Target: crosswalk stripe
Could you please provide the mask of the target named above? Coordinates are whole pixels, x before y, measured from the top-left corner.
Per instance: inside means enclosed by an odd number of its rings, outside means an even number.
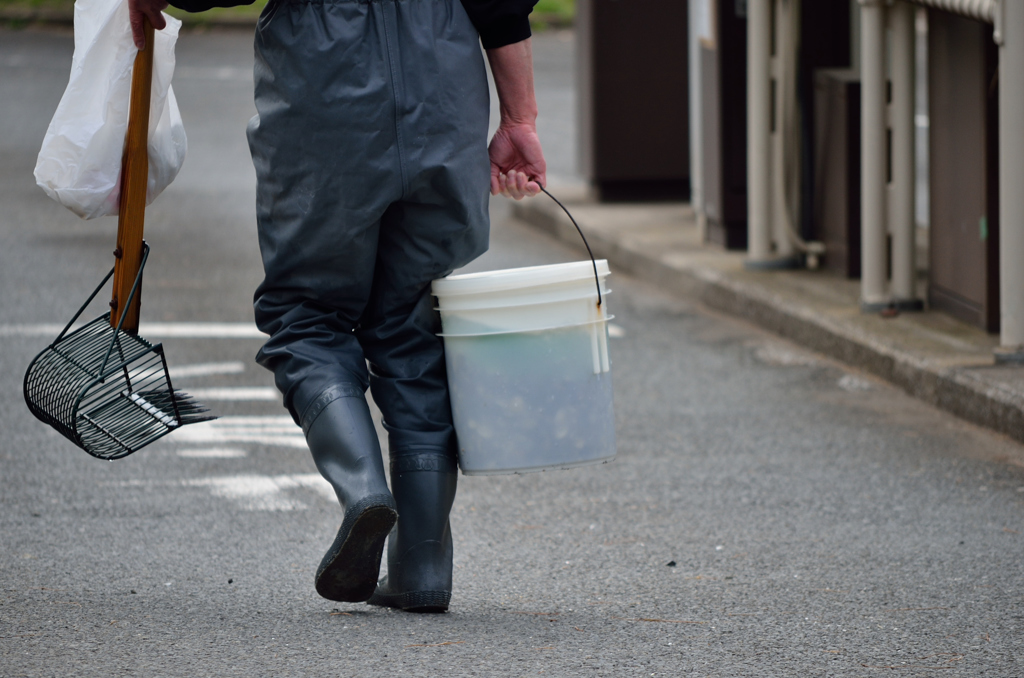
[[[144,337],[177,338],[265,339],[267,335],[263,334],[251,323],[182,322],[179,323],[143,322],[138,333]],[[65,326],[56,324],[0,324],[0,336],[29,336],[56,337]]]
[[[242,458],[246,457],[248,453],[245,449],[239,448],[222,448],[191,448],[181,449],[177,451],[177,456],[185,458],[208,459]]]
[[[288,415],[255,417],[237,416],[226,417],[208,422],[203,422],[183,427],[175,432],[170,442],[180,444],[219,446],[234,443],[249,443],[305,449],[306,443],[301,430]]]
[[[186,389],[189,394],[202,401],[280,401],[281,397],[277,389],[272,387],[216,387],[210,388]]]
[[[337,500],[332,486],[318,474],[291,474],[272,476],[252,474],[239,474],[230,476],[196,479],[181,481],[185,486],[208,487],[214,495],[234,501],[246,510],[288,511],[306,509],[307,505],[300,500],[287,496],[284,491],[301,488],[312,489],[322,497],[332,502]]]
[[[169,372],[172,379],[187,377],[195,377],[228,374],[242,374],[245,370],[245,364],[241,361],[231,361],[229,362],[205,363],[182,365],[169,367]]]

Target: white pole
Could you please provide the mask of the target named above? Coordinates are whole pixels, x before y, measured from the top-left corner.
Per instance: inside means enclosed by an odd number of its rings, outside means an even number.
[[[895,304],[903,310],[920,310],[922,306],[916,295],[915,236],[916,227],[915,180],[915,109],[914,104],[915,84],[915,42],[916,38],[915,9],[905,0],[897,0],[888,10],[889,25],[892,31],[892,93],[891,116],[892,138],[892,181],[888,216],[892,239],[892,294]]]
[[[748,110],[747,114],[748,134],[748,262],[754,264],[771,260],[771,95],[770,86],[771,0],[748,0],[747,39],[748,59],[747,80]]]
[[[796,74],[787,73],[786,67],[790,61],[787,57],[789,51],[795,48],[787,26],[790,22],[791,3],[784,0],[774,0],[775,24],[775,55],[772,59],[772,78],[775,83],[775,99],[774,103],[775,127],[771,134],[771,224],[772,238],[775,243],[775,257],[779,259],[789,259],[793,257],[793,244],[788,233],[788,222],[790,218],[787,202],[785,179],[785,151],[786,100],[788,92],[787,80]]]
[[[861,269],[862,281],[861,306],[864,311],[874,311],[886,306],[889,300],[886,291],[886,171],[887,167],[885,37],[885,22],[886,8],[883,0],[861,0],[861,103],[862,107],[861,162]]]
[[[691,203],[696,216],[700,242],[705,242],[707,237],[706,216],[704,205],[703,178],[703,160],[704,156],[703,141],[701,60],[701,49],[699,36],[700,28],[698,24],[700,17],[698,2],[690,1],[688,5],[688,69],[690,161]]]
[[[1000,221],[999,225],[1001,328],[1001,345],[996,358],[1001,361],[1024,362],[1024,3],[1019,0],[1003,0],[1002,44],[999,50],[999,143]]]

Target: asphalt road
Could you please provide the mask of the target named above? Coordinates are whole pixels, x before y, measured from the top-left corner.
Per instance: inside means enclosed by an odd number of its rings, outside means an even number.
[[[272,378],[251,361],[261,341],[251,334],[251,292],[261,277],[254,229],[253,178],[243,131],[251,112],[251,37],[238,33],[187,35],[180,41],[175,85],[191,146],[182,175],[148,212],[147,237],[154,250],[145,288],[143,336],[164,341],[180,387],[203,394],[223,418],[215,425],[190,427],[118,463],[97,462],[31,417],[21,399],[24,366],[50,340],[45,327],[66,320],[109,267],[114,220],[83,222],[48,200],[30,176],[39,142],[66,81],[72,45],[70,33],[0,31],[0,480],[0,675],[350,676],[571,676],[1023,676],[1024,448],[915,401],[883,383],[616,273],[609,303],[617,329],[612,351],[619,458],[606,466],[515,477],[462,478],[452,520],[456,544],[455,592],[448,615],[421,616],[320,600],[312,588],[313,573],[341,518],[272,391]],[[555,174],[571,175],[571,41],[563,34],[536,38],[543,126]],[[473,269],[568,261],[581,256],[507,218],[507,206],[497,201],[492,249]]]

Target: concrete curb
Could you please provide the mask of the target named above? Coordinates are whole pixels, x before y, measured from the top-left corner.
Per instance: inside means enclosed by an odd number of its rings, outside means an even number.
[[[1024,442],[1024,397],[1014,390],[983,382],[972,374],[887,345],[856,327],[846,325],[780,295],[730,276],[728,272],[680,258],[654,256],[630,245],[627,239],[607,230],[581,225],[596,256],[606,258],[619,269],[671,292],[694,298],[710,308],[743,318],[783,337],[842,362],[867,371],[901,388],[909,394],[966,420]],[[515,203],[513,211],[514,216],[582,250],[582,242],[568,218],[538,200]]]

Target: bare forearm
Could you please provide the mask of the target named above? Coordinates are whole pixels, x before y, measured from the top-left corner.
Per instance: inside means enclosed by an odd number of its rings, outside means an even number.
[[[521,124],[535,125],[537,115],[537,106],[534,88],[531,38],[495,49],[486,50],[499,99],[501,119],[503,123],[516,125]]]
[[[534,89],[531,39],[526,40],[487,50],[487,53],[499,98],[500,123],[489,146],[491,165],[491,189],[494,194],[501,193],[516,199],[537,194],[546,183],[546,165],[536,127],[538,111]]]

